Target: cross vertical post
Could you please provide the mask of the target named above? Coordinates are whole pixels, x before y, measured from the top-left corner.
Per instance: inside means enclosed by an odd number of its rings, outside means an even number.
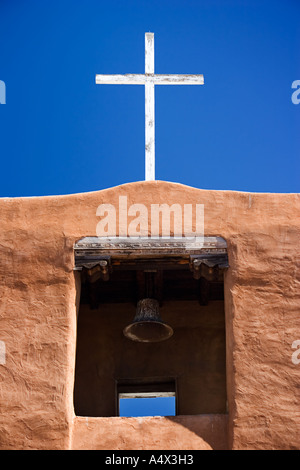
[[[148,181],[155,180],[155,103],[154,80],[148,80],[145,84],[145,180]],[[145,33],[145,75],[150,78],[154,76],[154,33]]]

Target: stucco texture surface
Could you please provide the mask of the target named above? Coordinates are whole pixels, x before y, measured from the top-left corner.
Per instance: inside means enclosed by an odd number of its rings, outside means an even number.
[[[6,345],[6,362],[0,365],[0,449],[71,449],[77,447],[80,434],[87,447],[93,443],[83,434],[91,429],[74,416],[73,397],[76,343],[76,312],[79,297],[78,280],[74,273],[73,243],[86,236],[96,236],[97,208],[100,204],[108,203],[118,207],[119,196],[127,196],[128,204],[141,203],[150,208],[150,204],[205,204],[205,236],[222,236],[227,242],[230,267],[225,275],[226,353],[227,370],[228,426],[226,432],[223,425],[216,428],[223,438],[215,438],[215,442],[221,442],[225,435],[229,449],[300,449],[300,366],[292,362],[292,343],[300,338],[300,194],[266,194],[201,190],[174,183],[156,181],[132,183],[96,192],[62,196],[19,198],[1,198],[0,203],[0,339]],[[122,420],[123,438],[122,448],[132,448],[136,429]],[[106,442],[113,447],[113,417],[109,428],[107,419],[96,419],[91,423],[98,428],[97,435],[101,437],[102,429],[112,433]],[[148,426],[148,441],[142,440],[141,448],[151,448],[161,425],[159,420]],[[187,446],[192,448],[211,445],[200,443],[201,433],[198,428],[196,433],[190,432]],[[171,423],[175,446],[179,445],[178,430],[174,431],[176,421]],[[168,433],[164,432],[160,448],[168,448]],[[94,442],[94,448],[102,445]],[[121,445],[116,440],[116,449]]]

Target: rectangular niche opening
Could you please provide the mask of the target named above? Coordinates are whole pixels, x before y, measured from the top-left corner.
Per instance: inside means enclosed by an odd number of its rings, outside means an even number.
[[[175,394],[168,394],[143,393],[139,394],[119,394],[119,417],[136,417],[159,416],[176,416],[176,403]]]
[[[176,401],[175,382],[174,382],[162,383],[142,384],[138,382],[137,383],[117,384],[118,409],[118,416],[123,417],[161,416],[176,416]]]
[[[111,255],[103,249],[99,255],[103,263],[99,264],[94,251],[92,265],[82,258],[82,251],[77,266],[80,270],[81,282],[81,293],[78,318],[74,395],[74,407],[76,416],[106,417],[117,416],[162,416],[209,414],[225,414],[227,410],[226,377],[226,352],[223,267],[227,265],[223,250],[219,259],[216,252],[203,258],[195,253],[190,254],[181,249],[179,253],[157,255],[141,252],[137,257],[132,249],[129,256]],[[173,335],[165,341],[154,343],[142,343],[130,340],[123,333],[124,328],[134,320],[138,300],[145,298],[149,294],[158,301],[161,319],[173,328]],[[159,399],[168,402],[164,409],[153,408],[149,411],[152,398],[157,404]],[[131,411],[124,409],[133,399]],[[144,403],[143,410],[133,410]],[[211,266],[201,262],[211,260]]]
[[[129,380],[121,381],[121,383],[117,383],[118,416],[123,417],[161,416],[176,416],[176,384],[175,380],[169,379],[167,382],[163,383],[153,379],[151,383],[144,383],[143,378],[135,381]]]

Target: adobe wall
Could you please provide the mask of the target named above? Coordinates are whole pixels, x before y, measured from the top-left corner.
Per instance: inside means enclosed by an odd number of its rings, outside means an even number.
[[[74,434],[73,449],[82,450],[89,448],[96,450],[138,450],[142,449],[155,450],[227,450],[227,416],[215,414],[213,415],[163,417],[127,418],[118,417],[112,418],[102,418],[76,417],[74,423]]]
[[[119,195],[127,195],[129,204],[142,203],[149,206],[154,203],[205,204],[205,235],[221,236],[227,240],[230,267],[225,277],[225,301],[227,352],[227,392],[229,404],[228,429],[228,447],[236,449],[300,449],[300,366],[292,362],[292,343],[300,338],[300,272],[299,268],[300,212],[300,196],[293,194],[254,194],[226,191],[206,191],[171,183],[155,181],[133,183],[97,192],[55,197],[7,198],[0,199],[0,281],[1,289],[0,312],[0,340],[6,343],[6,363],[0,365],[0,449],[76,449],[79,437],[89,446],[91,442],[83,432],[90,433],[90,424],[83,425],[84,418],[74,418],[73,395],[76,340],[76,309],[78,294],[74,272],[73,243],[85,236],[96,236],[96,211],[99,204],[108,203],[118,206]],[[119,418],[93,418],[94,436],[113,428]],[[189,431],[189,446],[200,446],[201,427],[199,418],[197,432]],[[224,427],[218,425],[214,442],[221,442],[224,437]],[[135,438],[128,425],[126,448]],[[143,418],[139,418],[141,430],[145,429]],[[161,448],[167,448],[168,442],[162,439]],[[158,420],[157,429],[161,428]]]

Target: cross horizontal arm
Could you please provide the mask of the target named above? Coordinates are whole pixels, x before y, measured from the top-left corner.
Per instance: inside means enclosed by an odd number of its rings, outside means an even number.
[[[124,75],[96,75],[96,84],[117,84],[144,85],[146,80],[145,79],[145,75],[143,74],[126,74]]]
[[[146,82],[154,83],[156,85],[204,85],[204,76],[202,75],[162,74],[136,74],[114,75],[102,75],[96,74],[96,84],[117,84],[140,85],[145,85]]]
[[[204,76],[202,75],[187,75],[177,74],[179,75],[173,74],[164,74],[162,75],[158,74],[153,77],[149,78],[149,79],[154,81],[155,85],[203,85],[204,83]]]

